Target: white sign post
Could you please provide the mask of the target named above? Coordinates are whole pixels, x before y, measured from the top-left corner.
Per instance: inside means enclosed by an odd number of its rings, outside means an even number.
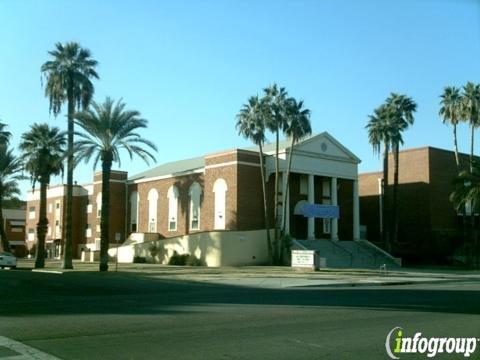
[[[318,270],[319,266],[319,255],[317,251],[313,250],[292,250],[291,266],[295,268],[303,269]]]

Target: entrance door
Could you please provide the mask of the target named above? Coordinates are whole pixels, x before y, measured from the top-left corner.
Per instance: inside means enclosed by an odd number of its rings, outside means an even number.
[[[308,204],[308,202],[304,200],[300,200],[295,206],[294,211],[293,223],[290,227],[291,229],[291,233],[294,238],[302,240],[307,239],[308,235],[308,219],[303,215],[302,208],[304,204]]]

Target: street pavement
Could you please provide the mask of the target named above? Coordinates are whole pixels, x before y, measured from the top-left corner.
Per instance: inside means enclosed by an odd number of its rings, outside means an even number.
[[[297,283],[292,286],[249,286],[246,282],[237,287],[232,279],[245,277],[283,279],[289,278],[282,269],[271,269],[271,274],[260,269],[228,269],[131,267],[126,271],[100,273],[76,263],[76,271],[57,273],[22,271],[0,271],[0,360],[20,354],[17,359],[254,359],[386,359],[385,340],[390,329],[400,325],[408,335],[418,331],[427,336],[480,337],[480,284],[476,273],[434,275],[430,272],[418,272],[418,277],[429,281],[395,285],[342,286],[338,284],[306,286]],[[302,274],[291,272],[289,281],[300,281],[320,275],[316,273]],[[338,273],[340,277],[355,278],[355,271],[331,272],[331,277]],[[480,348],[469,358],[480,359]],[[46,271],[57,271],[56,264],[50,264]],[[360,278],[366,278],[374,273],[365,272]],[[426,357],[407,356],[402,354],[405,359]],[[205,280],[211,277],[225,282]],[[200,280],[202,273],[209,275]],[[431,277],[444,279],[431,281]],[[17,351],[12,350],[17,343]]]

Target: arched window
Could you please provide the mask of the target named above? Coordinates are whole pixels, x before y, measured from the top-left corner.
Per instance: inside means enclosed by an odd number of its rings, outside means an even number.
[[[148,204],[149,208],[148,215],[148,232],[157,232],[157,211],[158,193],[156,189],[151,189],[148,194]]]
[[[139,201],[138,196],[138,192],[136,191],[132,191],[130,195],[130,229],[133,233],[137,231],[138,216],[138,203]]]
[[[96,199],[97,211],[97,218],[99,218],[101,217],[102,201],[102,194],[100,191],[97,195]]]
[[[225,229],[226,219],[225,206],[226,208],[226,197],[227,185],[224,179],[220,178],[215,181],[213,188],[213,192],[215,193],[214,214],[214,229],[219,229],[217,230]]]
[[[190,187],[189,191],[190,203],[190,230],[200,230],[200,199],[202,191],[201,187],[196,181]]]
[[[178,189],[174,186],[172,185],[169,189],[167,194],[168,202],[168,230],[171,231],[176,231],[177,229],[177,224],[178,202]]]

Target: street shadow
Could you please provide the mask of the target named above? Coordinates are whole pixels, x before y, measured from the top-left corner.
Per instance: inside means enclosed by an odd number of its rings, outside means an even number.
[[[10,317],[37,315],[86,314],[156,314],[168,312],[182,311],[183,306],[188,313],[190,306],[219,304],[226,305],[256,305],[267,306],[272,305],[367,309],[462,314],[480,314],[480,291],[380,287],[348,288],[308,288],[266,289],[159,278],[159,272],[154,273],[157,278],[152,278],[153,274],[111,273],[75,272],[59,274],[8,271],[0,273],[0,281],[3,289],[0,293],[0,316]],[[199,272],[199,268],[193,268],[192,273]]]

